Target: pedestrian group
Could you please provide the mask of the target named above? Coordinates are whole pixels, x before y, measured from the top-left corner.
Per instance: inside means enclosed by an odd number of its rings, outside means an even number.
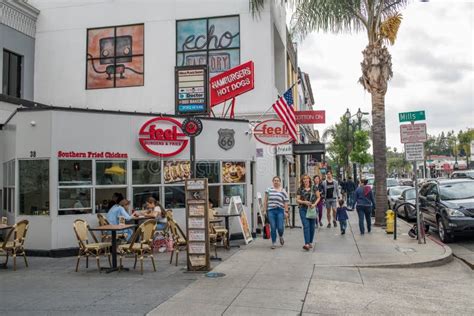
[[[298,205],[301,222],[303,226],[304,250],[308,251],[314,247],[315,233],[318,226],[323,228],[323,208],[326,208],[327,228],[335,227],[339,224],[341,235],[345,235],[348,219],[348,211],[356,210],[358,215],[360,235],[364,235],[366,230],[371,233],[371,218],[372,212],[375,208],[375,202],[373,192],[366,179],[361,179],[357,188],[351,177],[341,183],[333,178],[332,172],[328,171],[324,180],[319,175],[313,176],[313,182],[307,174],[301,176],[300,185],[296,193],[296,201]],[[282,186],[281,177],[275,176],[272,180],[272,186],[266,190],[263,206],[270,225],[272,249],[276,249],[277,236],[278,232],[280,246],[284,246],[284,220],[288,217],[289,195]]]

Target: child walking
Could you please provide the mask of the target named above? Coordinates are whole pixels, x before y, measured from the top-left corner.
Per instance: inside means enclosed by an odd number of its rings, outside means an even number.
[[[344,205],[344,201],[343,199],[339,199],[338,201],[339,207],[337,208],[336,215],[336,220],[339,221],[340,225],[341,235],[344,235],[347,225],[348,216],[347,211],[347,207],[343,206]]]

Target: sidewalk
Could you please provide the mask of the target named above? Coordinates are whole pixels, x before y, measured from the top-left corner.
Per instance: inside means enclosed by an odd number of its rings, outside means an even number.
[[[339,228],[322,228],[317,231],[315,252],[302,250],[303,242],[302,228],[285,229],[285,245],[274,250],[270,249],[271,242],[259,237],[250,244],[216,267],[213,271],[223,273],[225,277],[215,278],[201,277],[195,282],[149,313],[149,315],[238,315],[242,314],[263,315],[294,315],[304,312],[311,312],[311,305],[322,295],[311,280],[319,279],[338,280],[360,284],[362,280],[361,268],[376,268],[387,267],[396,268],[440,265],[449,262],[452,258],[451,248],[427,238],[427,244],[420,244],[406,235],[410,225],[399,219],[398,226],[400,233],[397,240],[393,240],[393,235],[388,235],[380,227],[373,227],[371,234],[360,235],[358,231],[357,214],[351,211],[349,225],[345,235],[340,235]],[[324,295],[337,295],[337,288],[323,288]]]

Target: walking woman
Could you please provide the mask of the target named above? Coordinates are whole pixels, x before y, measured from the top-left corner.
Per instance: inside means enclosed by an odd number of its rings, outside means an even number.
[[[314,186],[313,186],[315,191],[319,191],[319,201],[316,205],[318,214],[318,220],[316,224],[319,223],[319,226],[323,227],[322,220],[323,211],[324,199],[323,195],[324,189],[321,179],[319,175],[315,175],[313,178]]]
[[[272,178],[273,186],[267,189],[265,193],[264,206],[264,210],[266,210],[270,223],[272,244],[271,248],[275,250],[276,244],[277,231],[278,229],[279,241],[282,247],[284,244],[284,240],[283,236],[284,232],[284,218],[288,217],[288,206],[289,198],[287,192],[282,187],[281,183],[281,179],[278,175]]]
[[[355,192],[355,202],[359,220],[359,224],[360,234],[364,235],[365,231],[364,222],[364,216],[367,226],[367,230],[370,234],[371,230],[371,214],[372,210],[375,206],[375,202],[373,194],[371,187],[367,185],[368,181],[362,178],[358,187]]]
[[[316,218],[308,218],[307,215],[308,208],[312,207],[316,207],[320,199],[320,195],[318,190],[313,187],[311,183],[311,178],[306,174],[301,177],[301,182],[300,187],[297,192],[296,202],[299,204],[299,209],[301,221],[303,225],[304,239],[305,244],[302,248],[308,251],[312,246],[315,230]]]

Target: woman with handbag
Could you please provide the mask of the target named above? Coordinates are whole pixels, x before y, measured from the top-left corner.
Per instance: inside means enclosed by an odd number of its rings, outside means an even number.
[[[316,207],[320,199],[320,195],[319,190],[315,190],[311,183],[311,178],[305,174],[301,176],[301,182],[300,187],[297,192],[297,196],[296,201],[298,203],[301,220],[303,226],[304,238],[305,245],[304,243],[303,249],[307,251],[312,247],[315,231],[315,225],[317,216]]]
[[[288,206],[289,198],[287,193],[281,184],[281,179],[278,175],[272,178],[273,186],[267,189],[265,195],[264,206],[264,210],[266,210],[266,214],[270,222],[272,244],[271,248],[276,249],[276,245],[277,229],[278,231],[280,243],[282,247],[284,244],[284,240],[283,236],[284,232],[284,218],[288,217]]]

